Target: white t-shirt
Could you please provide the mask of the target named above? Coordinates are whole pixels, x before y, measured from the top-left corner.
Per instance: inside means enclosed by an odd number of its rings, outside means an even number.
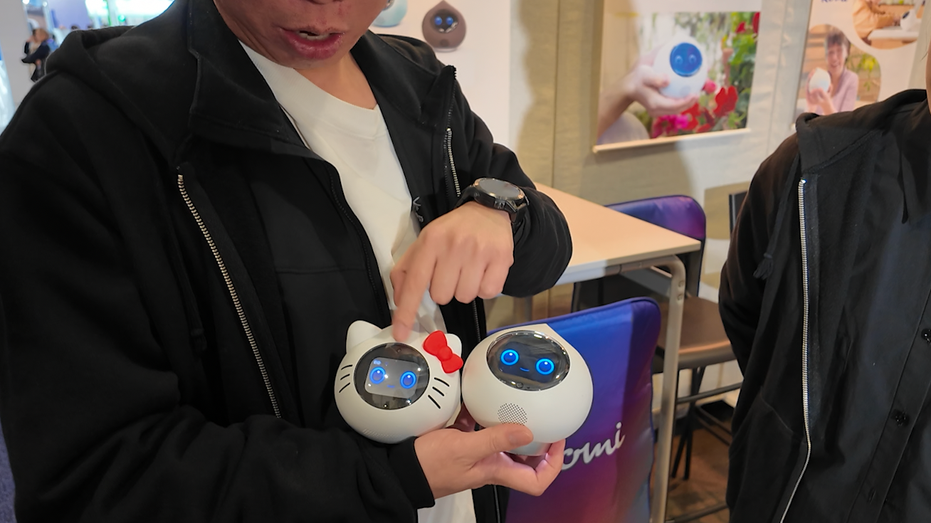
[[[390,275],[392,268],[416,238],[419,231],[419,222],[412,212],[411,196],[383,117],[378,107],[370,110],[347,103],[325,92],[293,69],[276,64],[243,44],[245,50],[265,79],[280,105],[291,119],[309,149],[334,166],[339,174],[344,194],[352,210],[363,226],[373,249],[392,312],[396,309]],[[424,523],[475,523],[475,517],[470,490],[436,500],[436,507],[418,510],[419,522]],[[446,329],[439,308],[426,291],[418,309],[416,330],[422,332]]]

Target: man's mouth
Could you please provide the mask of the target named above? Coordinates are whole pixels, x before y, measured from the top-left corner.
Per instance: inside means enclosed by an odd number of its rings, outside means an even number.
[[[330,37],[333,33],[325,33],[319,34],[307,31],[298,30],[297,34],[303,38],[310,41],[321,41],[325,40]]]

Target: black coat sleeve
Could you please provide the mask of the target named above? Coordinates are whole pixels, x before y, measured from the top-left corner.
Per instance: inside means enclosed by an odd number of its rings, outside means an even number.
[[[568,225],[565,218],[552,199],[536,189],[534,184],[522,169],[514,152],[494,142],[492,134],[480,117],[473,113],[457,85],[455,107],[464,124],[467,143],[462,145],[468,150],[470,168],[463,183],[470,184],[477,178],[488,177],[506,180],[522,188],[528,200],[528,212],[523,215],[522,223],[516,224],[515,231],[514,261],[504,287],[504,294],[517,297],[531,296],[552,287],[566,269],[572,253],[572,244]]]
[[[742,371],[746,370],[757,329],[762,315],[766,313],[763,309],[763,297],[766,279],[757,270],[766,271],[762,264],[772,264],[772,259],[766,260],[765,255],[775,228],[780,205],[787,205],[787,198],[792,196],[785,192],[793,188],[786,184],[795,178],[791,168],[798,154],[797,137],[793,136],[788,139],[768,158],[763,162],[752,180],[748,193],[740,210],[731,239],[727,258],[722,270],[719,292],[719,309],[724,327]],[[785,212],[782,220],[798,219]],[[783,233],[788,232],[789,228],[785,226]]]
[[[0,376],[0,412],[16,486],[17,519],[23,523],[54,521],[123,522],[162,521],[185,522],[226,521],[415,522],[415,507],[433,500],[393,471],[408,467],[416,482],[426,483],[417,465],[411,442],[394,446],[380,445],[344,430],[303,428],[268,415],[255,415],[234,424],[212,421],[208,402],[190,399],[204,375],[185,336],[170,338],[156,319],[184,306],[154,305],[149,289],[173,287],[171,269],[135,255],[128,245],[158,244],[158,238],[143,234],[119,218],[117,198],[100,175],[105,169],[147,184],[158,171],[145,140],[115,108],[66,76],[58,75],[31,92],[0,140]],[[175,329],[187,330],[183,314]]]

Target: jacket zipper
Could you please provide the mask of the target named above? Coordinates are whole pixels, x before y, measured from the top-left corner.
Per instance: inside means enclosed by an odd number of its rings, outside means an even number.
[[[798,186],[800,230],[802,263],[803,294],[802,373],[802,398],[807,450],[805,462],[790,496],[780,523],[785,521],[792,502],[808,466],[811,454],[811,444],[809,410],[809,387],[808,372],[809,346],[809,317],[810,311],[809,288],[809,275],[806,220],[805,200],[804,199],[806,180],[801,179]]]
[[[445,148],[449,159],[452,177],[454,185],[455,193],[457,200],[461,195],[461,190],[458,178],[453,155],[451,143],[452,143],[452,130],[448,123],[446,133]],[[447,119],[451,120],[451,108]]]
[[[178,173],[178,185],[180,193],[184,201],[201,231],[216,261],[223,278],[256,361],[269,397],[276,418],[281,418],[280,408],[261,354],[237,292],[221,255],[210,233],[202,219],[186,189],[183,175]]]

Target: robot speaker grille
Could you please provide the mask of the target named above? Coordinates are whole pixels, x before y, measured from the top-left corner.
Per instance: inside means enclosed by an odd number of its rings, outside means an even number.
[[[505,403],[500,406],[498,410],[498,418],[501,423],[515,423],[523,425],[526,425],[528,421],[528,417],[526,411],[521,407],[512,403]]]

